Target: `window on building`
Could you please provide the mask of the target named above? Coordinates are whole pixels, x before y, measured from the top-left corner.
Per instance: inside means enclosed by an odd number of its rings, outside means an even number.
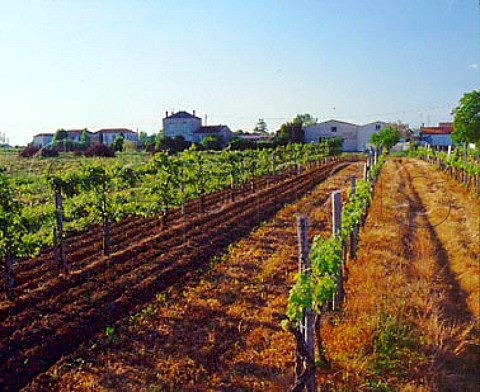
[[[337,132],[337,127],[336,126],[332,126],[331,128],[331,132],[333,133]]]
[[[381,125],[380,124],[376,124],[375,127],[375,128],[377,131],[381,129]]]

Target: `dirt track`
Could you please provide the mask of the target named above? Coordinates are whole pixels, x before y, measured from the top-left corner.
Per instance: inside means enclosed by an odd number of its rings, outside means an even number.
[[[74,271],[71,275],[56,277],[46,274],[36,275],[41,283],[23,295],[16,303],[2,307],[0,315],[1,322],[0,337],[0,384],[4,390],[18,390],[35,376],[45,371],[63,355],[67,354],[94,334],[128,314],[135,306],[155,297],[156,293],[176,282],[185,280],[193,272],[232,243],[246,234],[261,221],[269,218],[286,203],[293,201],[327,177],[339,163],[333,163],[273,184],[232,203],[218,205],[207,214],[195,214],[186,219],[174,220],[167,229],[158,229],[158,223],[151,220],[132,222],[120,231],[144,232],[142,239],[132,234],[132,241],[108,258],[99,256],[94,244],[91,250],[81,249],[82,255],[73,260]],[[79,242],[84,244],[85,237],[80,235]],[[32,267],[32,277],[38,272]]]
[[[480,281],[479,200],[473,197],[463,188],[445,175],[419,160],[389,159],[383,169],[366,225],[361,231],[358,258],[350,263],[348,279],[345,285],[346,295],[345,312],[340,317],[334,317],[323,328],[327,352],[332,368],[321,372],[320,383],[325,390],[369,390],[369,386],[384,387],[392,390],[439,391],[478,391],[479,382],[478,365],[480,358],[479,308],[480,300]]]

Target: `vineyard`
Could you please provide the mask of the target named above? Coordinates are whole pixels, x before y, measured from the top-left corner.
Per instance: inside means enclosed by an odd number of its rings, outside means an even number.
[[[297,145],[277,150],[214,154],[190,150],[174,158],[162,153],[143,163],[132,165],[86,165],[62,172],[52,171],[41,181],[48,212],[39,230],[26,231],[32,236],[2,237],[12,240],[11,253],[28,255],[41,248],[40,254],[32,258],[7,258],[11,264],[0,306],[0,385],[6,390],[209,390],[213,389],[272,390],[400,390],[475,390],[479,380],[472,365],[480,360],[478,258],[478,167],[474,156],[466,159],[460,150],[448,154],[419,149],[415,156],[424,160],[387,158],[386,153],[363,160],[330,157],[330,146]],[[12,211],[36,210],[42,204],[13,196],[22,180],[4,172],[1,178],[5,185],[4,209]],[[24,219],[10,221],[19,232],[29,228]],[[38,238],[46,238],[41,229],[51,237],[39,244]]]
[[[284,204],[292,201],[329,175],[340,163],[333,161],[319,166],[310,161],[305,168],[294,160],[294,170],[287,167],[273,170],[273,175],[263,175],[249,168],[258,164],[249,161],[246,167],[251,170],[251,180],[245,183],[236,196],[232,185],[227,190],[207,193],[201,187],[197,198],[184,204],[184,208],[173,210],[166,225],[164,213],[160,218],[128,218],[111,227],[109,235],[109,257],[105,256],[104,230],[99,228],[68,238],[65,251],[69,259],[69,274],[60,274],[55,262],[55,251],[44,252],[37,258],[21,261],[13,268],[15,277],[14,293],[17,300],[4,303],[0,309],[2,323],[1,356],[2,367],[1,384],[16,389],[37,373],[45,370],[62,355],[75,347],[87,337],[103,328],[109,323],[127,315],[134,306],[151,298],[159,291],[175,282],[183,280],[232,242],[239,239],[260,222],[270,216]],[[80,183],[79,176],[68,173],[60,178],[65,189]],[[161,156],[152,161],[154,165],[166,156]],[[89,168],[89,173],[99,174]]]

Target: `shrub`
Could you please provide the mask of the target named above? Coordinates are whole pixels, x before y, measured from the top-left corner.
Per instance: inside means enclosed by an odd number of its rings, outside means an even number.
[[[93,156],[102,157],[115,157],[115,151],[111,147],[102,144],[94,146],[93,146],[89,148],[85,151],[85,156],[88,157],[95,157]]]
[[[58,157],[59,155],[59,153],[57,149],[49,147],[48,147],[41,150],[41,156],[44,157]]]
[[[30,145],[28,146],[19,152],[18,156],[25,158],[29,158],[37,154],[40,149],[40,147],[32,145]]]

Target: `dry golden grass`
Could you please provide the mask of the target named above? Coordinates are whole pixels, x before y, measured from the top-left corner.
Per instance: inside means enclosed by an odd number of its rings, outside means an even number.
[[[417,161],[389,160],[381,175],[382,183],[377,185],[374,201],[365,228],[361,231],[358,258],[350,263],[348,280],[345,286],[346,302],[343,315],[333,315],[323,327],[327,356],[331,362],[331,371],[324,371],[320,380],[325,389],[358,391],[369,390],[422,391],[477,391],[479,386],[476,366],[480,360],[478,334],[479,275],[478,264],[478,200],[472,198],[462,189],[451,181],[445,182],[441,174]],[[445,199],[453,200],[452,211],[446,214]]]

